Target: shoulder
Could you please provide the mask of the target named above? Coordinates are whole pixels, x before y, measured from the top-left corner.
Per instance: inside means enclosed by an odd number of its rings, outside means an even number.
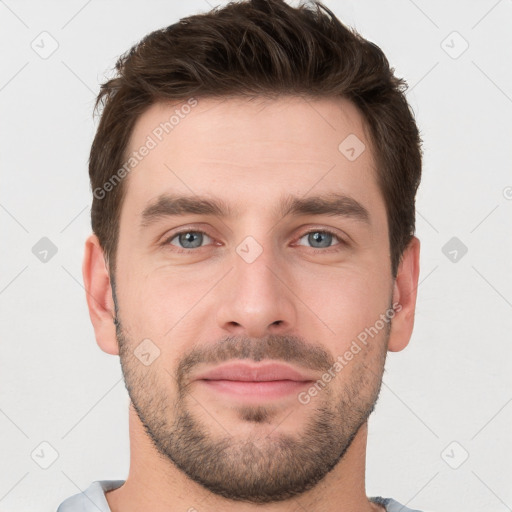
[[[123,480],[104,480],[100,481],[95,481],[84,491],[76,494],[64,500],[58,508],[56,512],[110,512],[109,506],[105,496],[105,492],[119,488],[125,481]]]
[[[435,512],[430,510],[422,509],[424,510],[412,509],[407,507],[401,503],[397,501],[392,498],[384,498],[380,496],[375,497],[370,497],[369,500],[375,503],[382,505],[386,508],[386,512]]]

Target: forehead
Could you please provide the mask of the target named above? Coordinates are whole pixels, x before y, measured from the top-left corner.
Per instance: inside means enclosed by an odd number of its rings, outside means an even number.
[[[122,216],[127,212],[140,216],[147,206],[162,194],[183,195],[212,195],[230,203],[238,213],[253,203],[265,204],[283,197],[283,192],[298,196],[337,192],[350,194],[373,209],[383,209],[383,202],[377,186],[374,157],[365,130],[362,116],[352,103],[343,99],[307,99],[290,96],[277,99],[252,98],[200,98],[172,104],[158,103],[151,106],[136,122],[126,152],[126,159],[139,152],[137,164],[127,177]]]

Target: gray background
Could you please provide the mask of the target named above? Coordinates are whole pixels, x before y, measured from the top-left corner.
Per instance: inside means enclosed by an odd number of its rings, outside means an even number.
[[[402,352],[389,354],[380,400],[371,419],[368,446],[367,495],[392,496],[410,507],[438,511],[512,511],[511,460],[512,389],[510,385],[512,314],[512,122],[512,1],[326,0],[326,4],[345,22],[382,47],[396,71],[411,85],[408,94],[424,139],[424,170],[417,203],[417,234],[422,241],[420,281],[415,330],[410,345]],[[39,2],[0,0],[0,170],[1,270],[0,277],[1,335],[0,382],[0,511],[54,510],[63,499],[86,488],[94,479],[126,479],[129,461],[127,419],[128,402],[118,360],[97,348],[87,311],[81,273],[83,242],[90,231],[89,212],[91,199],[87,171],[87,159],[95,127],[91,109],[100,84],[109,74],[117,57],[148,32],[210,8],[205,0],[182,2],[147,0],[143,2],[84,0]],[[46,236],[58,251],[43,253]]]

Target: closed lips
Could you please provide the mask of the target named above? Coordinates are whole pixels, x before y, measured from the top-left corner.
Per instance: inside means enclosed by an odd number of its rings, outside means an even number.
[[[194,380],[229,380],[234,381],[257,382],[277,381],[288,380],[300,382],[307,382],[313,380],[314,376],[298,370],[288,365],[274,363],[262,365],[251,365],[240,363],[233,363],[219,366],[199,374]]]

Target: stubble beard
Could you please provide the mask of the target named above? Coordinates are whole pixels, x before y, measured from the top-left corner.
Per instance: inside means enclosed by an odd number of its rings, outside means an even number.
[[[126,337],[122,325],[118,322],[117,331],[121,364],[126,386],[133,406],[148,436],[159,453],[191,479],[213,493],[231,500],[260,504],[283,501],[299,495],[313,488],[340,462],[360,429],[374,410],[380,391],[388,341],[372,348],[378,352],[369,366],[362,364],[360,370],[351,374],[357,376],[340,391],[330,384],[306,405],[297,402],[296,408],[311,407],[308,418],[300,432],[294,435],[279,430],[279,409],[271,405],[242,405],[236,410],[240,421],[254,424],[254,432],[258,432],[258,426],[275,421],[275,428],[265,436],[241,436],[225,430],[208,414],[202,415],[212,422],[209,426],[195,416],[189,407],[198,401],[189,395],[189,387],[178,384],[177,398],[172,400],[169,385],[163,386],[157,375],[146,367],[133,355],[134,342]],[[247,341],[236,338],[232,346],[240,346],[245,341],[244,350],[247,355]],[[280,341],[272,337],[269,346]],[[259,340],[258,351],[263,350]]]

